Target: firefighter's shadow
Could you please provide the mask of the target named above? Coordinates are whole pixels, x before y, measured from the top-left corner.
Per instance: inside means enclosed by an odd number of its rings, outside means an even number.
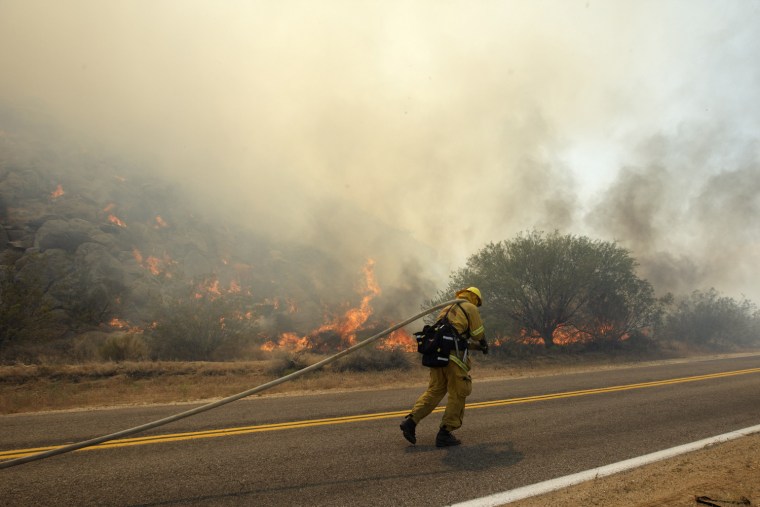
[[[520,462],[523,458],[523,454],[515,449],[511,442],[503,442],[499,443],[484,443],[472,445],[463,445],[440,449],[435,447],[420,446],[408,447],[406,452],[428,452],[441,454],[441,463],[448,468],[459,470],[480,471],[496,467],[512,466]]]

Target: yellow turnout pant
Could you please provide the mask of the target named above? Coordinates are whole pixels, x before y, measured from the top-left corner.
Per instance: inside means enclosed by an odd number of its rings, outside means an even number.
[[[432,412],[447,393],[448,398],[441,424],[446,430],[452,431],[462,426],[466,397],[472,392],[472,384],[470,376],[451,360],[446,367],[430,368],[430,376],[428,388],[418,399],[412,409],[411,418],[417,423]]]

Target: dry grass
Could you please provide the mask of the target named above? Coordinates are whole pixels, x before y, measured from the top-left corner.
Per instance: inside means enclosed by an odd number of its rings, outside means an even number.
[[[279,360],[239,362],[114,362],[71,365],[22,365],[0,366],[0,414],[108,406],[187,402],[225,397],[260,385],[280,377]],[[394,387],[407,384],[406,375],[384,371],[334,374],[330,371],[316,371],[271,389],[268,393],[274,393],[373,388],[379,385]],[[410,374],[414,382],[425,381],[418,371]]]
[[[265,377],[256,363],[214,363],[127,362],[123,363],[93,363],[77,365],[31,366],[0,366],[0,413],[11,413],[112,405],[175,402],[218,396],[235,389],[249,381],[256,382]]]
[[[268,360],[237,362],[99,362],[71,365],[16,365],[0,366],[0,414],[110,406],[189,402],[219,398],[238,393],[280,377],[283,373],[280,358]],[[640,365],[666,361],[680,361],[685,359],[667,359],[646,362],[630,359],[599,356],[580,356],[562,355],[554,357],[540,357],[529,360],[505,362],[491,357],[477,357],[473,376],[480,380],[491,378],[524,377]],[[267,394],[336,390],[389,388],[424,385],[427,380],[427,370],[414,366],[407,370],[363,371],[315,371],[271,389]],[[417,353],[409,353],[409,361],[416,365]],[[305,361],[310,364],[322,358],[314,356]]]

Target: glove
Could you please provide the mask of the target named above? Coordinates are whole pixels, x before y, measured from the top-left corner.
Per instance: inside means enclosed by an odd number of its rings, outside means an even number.
[[[484,355],[488,354],[489,347],[487,342],[485,338],[484,338],[479,341],[480,349]]]

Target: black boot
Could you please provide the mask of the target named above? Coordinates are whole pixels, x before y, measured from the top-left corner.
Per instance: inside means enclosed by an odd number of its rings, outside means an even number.
[[[415,434],[416,424],[413,419],[408,415],[400,425],[404,438],[413,444],[416,444],[416,436]]]
[[[442,447],[455,446],[461,444],[461,441],[444,428],[442,427],[439,431],[436,437],[436,447]]]

